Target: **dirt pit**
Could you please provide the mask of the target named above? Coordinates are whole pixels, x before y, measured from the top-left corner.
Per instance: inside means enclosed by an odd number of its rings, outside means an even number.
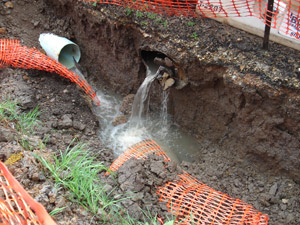
[[[1,98],[7,96],[18,101],[25,112],[38,106],[42,113],[39,118],[43,124],[31,139],[32,144],[37,146],[31,150],[26,150],[14,139],[15,133],[4,124],[0,123],[0,145],[1,151],[0,156],[2,161],[7,160],[11,154],[23,152],[24,157],[8,167],[26,190],[50,212],[56,208],[66,207],[63,211],[53,216],[58,224],[101,224],[101,220],[95,219],[91,213],[69,200],[69,193],[65,190],[56,188],[53,180],[33,156],[33,152],[41,154],[46,158],[50,158],[61,150],[65,150],[74,138],[87,143],[90,152],[100,161],[104,161],[108,167],[114,159],[111,149],[107,149],[98,138],[97,133],[100,125],[90,109],[90,102],[85,95],[73,84],[57,75],[39,71],[28,71],[10,68],[0,69],[1,82],[0,87]],[[180,167],[210,187],[247,202],[263,213],[268,214],[270,218],[270,224],[295,225],[300,224],[300,185],[286,173],[281,172],[265,166],[265,159],[249,153],[242,154],[233,150],[235,145],[231,142],[231,148],[221,147],[220,143],[199,136],[199,157],[192,163],[182,162]],[[82,44],[85,40],[74,33],[75,22],[70,16],[60,17],[71,1],[62,1],[61,10],[56,11],[48,1],[38,0],[33,5],[31,1],[12,1],[13,7],[7,8],[4,1],[0,1],[0,27],[5,28],[5,32],[0,34],[1,38],[19,39],[23,44],[40,49],[37,39],[41,32],[52,32],[72,39]],[[152,204],[153,213],[158,213],[164,217],[168,215],[164,206],[157,202],[154,195],[155,185],[160,185],[167,180],[164,179],[151,183],[150,175],[155,180],[160,174],[147,174],[145,173],[155,167],[151,161],[131,162],[118,175],[118,182],[117,189],[113,191],[118,194],[129,191],[136,191],[135,200],[128,200],[123,203],[124,208],[129,210],[138,220],[144,216],[136,209],[142,205],[146,209],[147,204]],[[102,72],[93,67],[85,68],[93,63],[88,56],[90,54],[97,55],[97,49],[93,50],[95,43],[89,47],[83,47],[82,67],[87,70],[91,82],[99,85],[99,79],[94,75]],[[131,71],[137,75],[132,81],[134,85],[124,87],[124,94],[134,93],[145,76],[142,66]],[[253,45],[242,45],[238,46],[240,53],[246,55],[253,50],[257,50],[257,39],[246,35]],[[113,24],[116,21],[112,18],[104,19],[110,11],[114,11],[116,7],[106,6],[100,9],[107,10],[104,15],[98,16],[100,27],[101,21],[106,20]],[[110,89],[110,83],[116,90],[115,81],[102,82],[103,88]],[[174,17],[162,17],[175,25],[179,19]],[[230,41],[219,39],[214,40],[220,44],[225,44],[230,49]],[[168,171],[168,180],[176,177],[178,171]],[[92,28],[81,16],[82,22],[81,27],[86,26],[87,31]],[[40,149],[39,144],[47,139],[45,148]],[[211,86],[222,87],[222,83],[215,81]],[[126,176],[129,166],[135,173]],[[118,57],[118,49],[114,49],[113,57]],[[194,79],[194,84],[202,87],[201,82]],[[99,32],[99,36],[104,39],[107,34]],[[125,65],[120,71],[126,70],[131,64]],[[131,44],[118,39],[124,46]],[[131,57],[128,53],[122,52],[124,57]],[[108,180],[107,184],[113,187],[113,182]],[[224,47],[224,52],[229,54],[229,50]],[[191,29],[188,25],[184,27],[187,31]],[[172,32],[165,39],[172,38]],[[216,26],[211,21],[208,26]],[[110,71],[115,71],[112,63]],[[124,10],[118,7],[116,12]],[[298,53],[292,51],[296,58]],[[287,70],[293,72],[293,67]],[[139,179],[139,184],[133,181]],[[266,96],[259,94],[262,99]],[[146,199],[150,201],[144,205]],[[192,20],[197,23],[197,18]],[[110,63],[102,60],[103,63]],[[155,28],[149,26],[151,30]],[[109,47],[114,48],[113,44]]]

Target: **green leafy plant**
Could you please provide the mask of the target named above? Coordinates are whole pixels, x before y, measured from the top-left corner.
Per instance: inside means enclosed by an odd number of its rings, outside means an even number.
[[[132,9],[128,8],[125,9],[126,16],[130,16],[132,12]]]
[[[196,32],[195,32],[191,34],[191,38],[196,39],[198,38],[198,36]]]
[[[168,25],[168,21],[166,19],[163,23],[163,26],[166,28]]]
[[[195,24],[195,23],[190,21],[186,24],[189,26],[194,26]]]
[[[142,18],[143,17],[143,13],[140,11],[136,11],[136,17],[138,18]]]
[[[141,25],[144,26],[146,26],[148,24],[147,21],[141,21]]]
[[[157,18],[155,22],[158,23],[162,23],[162,18],[160,17],[158,18]]]
[[[157,16],[157,14],[148,12],[147,15],[148,18],[151,19],[155,19]]]

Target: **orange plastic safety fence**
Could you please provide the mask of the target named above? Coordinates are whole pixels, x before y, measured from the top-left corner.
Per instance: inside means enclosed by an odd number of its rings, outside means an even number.
[[[132,158],[141,159],[145,159],[148,155],[153,154],[155,154],[161,156],[166,161],[170,161],[170,159],[162,149],[158,146],[156,142],[151,139],[146,139],[128,148],[114,161],[110,167],[110,171],[116,171],[128,160]]]
[[[268,221],[268,216],[258,211],[250,205],[236,198],[233,198],[221,192],[215,190],[202,183],[187,173],[183,171],[183,174],[177,176],[179,179],[173,182],[169,182],[162,187],[158,187],[157,193],[160,197],[160,201],[166,202],[168,208],[176,217],[175,224],[182,224],[186,225],[191,224],[199,224],[204,225],[208,224],[237,225],[267,225]],[[151,154],[155,154],[160,156],[165,160],[170,160],[164,151],[152,140],[145,140],[130,147],[114,161],[110,168],[111,171],[116,171],[128,160],[132,158],[145,159]]]
[[[199,16],[206,17],[244,17],[253,16],[258,18],[266,25],[267,5],[268,0],[80,0],[83,1],[91,1],[97,3],[104,3],[118,5],[128,8],[160,14],[177,15],[191,16],[195,17]],[[280,34],[293,38],[300,39],[300,0],[274,0],[273,12],[271,12],[272,18],[271,27],[277,29]]]
[[[18,40],[0,39],[0,68],[7,66],[9,66],[26,69],[33,69],[42,70],[50,72],[54,72],[74,82],[80,86],[85,92],[87,94],[92,98],[96,105],[100,105],[100,102],[95,92],[87,82],[72,71],[68,70],[65,66],[58,62],[43,54],[34,48],[29,48],[25,46],[22,46]]]
[[[49,215],[42,205],[35,201],[23,188],[8,170],[4,164],[0,162],[0,224],[19,225],[54,225],[56,224]]]
[[[179,175],[179,180],[174,182],[170,182],[159,188],[157,192],[160,197],[160,201],[167,202],[168,209],[176,215],[176,222],[187,224],[229,224],[233,225],[238,224],[250,225],[254,224],[259,225],[267,224],[268,220],[267,215],[262,214],[251,206],[236,198],[233,198],[225,194],[215,190],[202,183],[185,172],[184,174]]]

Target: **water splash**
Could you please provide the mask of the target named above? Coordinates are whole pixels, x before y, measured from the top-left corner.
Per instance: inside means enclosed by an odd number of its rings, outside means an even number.
[[[148,138],[154,139],[164,150],[172,160],[177,161],[185,160],[190,161],[194,158],[192,154],[198,152],[198,143],[195,139],[180,131],[178,127],[172,123],[171,117],[167,114],[168,108],[167,109],[168,104],[169,90],[162,92],[161,108],[161,112],[147,114],[149,99],[151,85],[155,78],[160,72],[162,68],[154,71],[147,68],[147,75],[144,81],[138,90],[134,100],[131,117],[127,123],[114,126],[112,125],[112,121],[121,114],[119,110],[122,100],[121,96],[114,95],[111,93],[104,93],[100,91],[97,92],[97,96],[101,99],[101,106],[95,113],[98,115],[101,127],[98,134],[103,144],[112,149],[116,155],[118,155],[123,152],[126,148]]]

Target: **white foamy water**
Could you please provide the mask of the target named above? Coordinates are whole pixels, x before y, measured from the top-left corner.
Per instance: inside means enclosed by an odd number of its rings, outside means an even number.
[[[96,108],[95,112],[99,119],[100,124],[99,137],[103,143],[103,144],[112,149],[116,155],[118,155],[123,152],[126,148],[139,142],[145,139],[150,138],[157,142],[168,155],[171,159],[178,161],[192,161],[195,155],[198,151],[198,142],[192,137],[180,131],[180,130],[172,121],[171,116],[167,114],[167,107],[169,91],[163,91],[162,96],[161,111],[159,112],[148,114],[149,95],[151,84],[157,75],[157,72],[148,70],[147,72],[147,76],[137,92],[133,105],[132,114],[131,118],[126,124],[122,124],[115,126],[112,125],[113,120],[120,115],[119,109],[122,99],[121,97],[110,93],[105,93],[101,91],[97,91],[97,95],[100,100],[100,107]]]

